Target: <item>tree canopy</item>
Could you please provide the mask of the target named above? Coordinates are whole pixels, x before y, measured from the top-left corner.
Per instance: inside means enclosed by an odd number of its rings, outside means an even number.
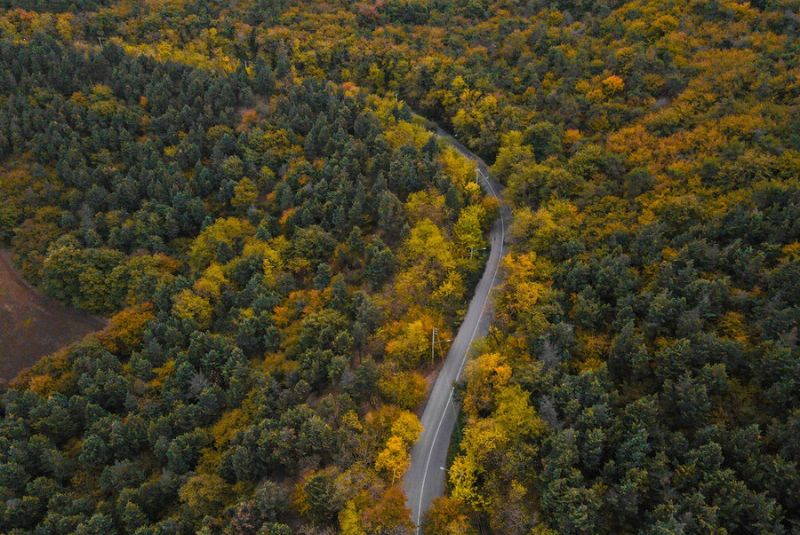
[[[409,417],[424,395],[430,329],[453,333],[480,272],[493,205],[481,198],[472,163],[438,142],[415,111],[445,127],[491,165],[515,214],[492,330],[470,365],[459,396],[465,413],[448,471],[448,495],[435,504],[424,529],[438,533],[568,534],[797,533],[800,489],[798,326],[800,319],[800,99],[797,1],[582,1],[452,0],[183,2],[6,0],[0,13],[0,241],[11,246],[25,278],[59,300],[112,317],[110,329],[46,359],[3,390],[0,460],[0,531],[12,533],[326,533],[403,533],[411,529],[398,485],[415,431]]]

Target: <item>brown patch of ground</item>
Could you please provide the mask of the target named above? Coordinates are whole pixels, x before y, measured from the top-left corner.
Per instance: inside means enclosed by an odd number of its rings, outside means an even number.
[[[0,249],[0,379],[9,380],[13,378],[22,370],[30,366],[43,356],[54,352],[64,346],[80,339],[88,333],[102,329],[106,323],[104,319],[72,308],[42,294],[26,282],[12,267],[10,251]]]

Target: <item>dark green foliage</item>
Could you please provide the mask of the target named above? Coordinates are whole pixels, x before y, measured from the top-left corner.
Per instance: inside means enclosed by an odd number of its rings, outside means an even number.
[[[227,75],[127,55],[113,45],[83,52],[39,34],[26,45],[0,41],[0,65],[5,74],[0,101],[0,125],[7,133],[2,155],[31,168],[31,188],[13,192],[8,204],[26,209],[0,213],[3,237],[12,242],[25,274],[54,297],[96,312],[130,314],[104,338],[87,340],[67,350],[62,359],[45,359],[35,373],[42,389],[19,387],[4,390],[0,434],[0,531],[7,533],[192,533],[204,526],[230,526],[238,533],[290,534],[297,522],[286,483],[312,469],[319,472],[304,485],[309,509],[303,520],[323,526],[333,523],[344,504],[334,473],[377,454],[377,443],[366,452],[353,432],[339,429],[345,414],[363,415],[378,406],[374,335],[385,318],[367,291],[379,291],[395,272],[395,248],[406,220],[401,197],[433,185],[434,173],[416,174],[415,169],[433,165],[414,151],[392,149],[380,138],[381,127],[364,102],[316,80],[287,84],[285,59],[256,62],[252,79],[242,69]],[[240,129],[240,107],[256,105],[254,124]],[[250,83],[257,97],[273,97],[270,113],[243,87]],[[145,302],[149,316],[131,333],[138,309]],[[90,31],[101,31],[102,22],[93,18]],[[264,149],[265,140],[277,140],[274,149]],[[385,202],[368,203],[367,192]],[[314,165],[299,158],[305,151]]]
[[[3,0],[0,4],[0,8],[19,8],[29,10],[52,12],[75,11],[75,12],[92,10],[112,4],[109,0]]]

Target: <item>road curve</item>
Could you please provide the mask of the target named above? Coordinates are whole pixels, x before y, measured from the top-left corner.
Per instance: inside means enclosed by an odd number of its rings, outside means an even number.
[[[510,209],[502,200],[502,188],[489,174],[485,162],[444,131],[437,127],[436,134],[447,141],[462,154],[476,162],[478,171],[482,178],[480,182],[487,194],[501,200],[499,216],[490,230],[490,253],[482,276],[476,288],[465,317],[453,341],[427,401],[421,419],[424,430],[411,452],[411,463],[404,479],[406,497],[418,535],[424,515],[433,500],[444,492],[446,471],[445,467],[451,437],[457,418],[459,408],[454,397],[454,386],[460,379],[473,341],[487,334],[493,313],[489,297],[492,289],[500,280],[500,263],[505,251],[505,240],[506,226],[510,219]]]

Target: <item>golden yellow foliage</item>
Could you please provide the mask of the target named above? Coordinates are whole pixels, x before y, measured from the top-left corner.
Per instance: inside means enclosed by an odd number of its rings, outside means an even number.
[[[394,148],[398,148],[408,145],[421,149],[429,140],[432,134],[423,127],[407,121],[398,121],[396,124],[390,127],[385,131],[384,135],[389,143]]]
[[[476,181],[476,168],[474,162],[466,158],[450,146],[445,146],[441,151],[438,160],[441,165],[444,172],[454,184],[464,188]]]
[[[188,289],[184,289],[175,296],[173,304],[173,311],[178,318],[194,320],[202,330],[210,326],[213,310],[209,300],[196,294]]]
[[[215,300],[220,298],[222,286],[226,284],[227,280],[221,266],[218,263],[214,262],[206,268],[201,277],[195,281],[193,288],[197,294],[210,300]]]
[[[606,78],[602,81],[602,85],[604,90],[608,95],[612,95],[616,94],[620,92],[624,89],[624,81],[620,76],[616,75],[611,75]]]
[[[63,13],[56,16],[56,29],[63,40],[68,41],[72,41],[73,37],[73,23],[74,15],[71,13]]]
[[[239,430],[243,428],[249,420],[248,416],[238,407],[225,412],[212,426],[211,431],[216,447],[221,448],[231,441]]]
[[[196,474],[188,479],[184,485],[180,488],[179,493],[180,500],[193,510],[197,514],[213,514],[232,496],[228,486],[222,478],[215,474]]]
[[[463,404],[466,414],[473,416],[493,408],[494,394],[498,389],[507,385],[511,378],[512,372],[511,366],[507,363],[505,358],[498,353],[486,353],[472,360],[466,366],[465,375],[467,384]]]
[[[419,406],[424,399],[427,388],[427,384],[424,377],[419,372],[411,371],[398,371],[390,367],[384,367],[378,382],[378,387],[381,393],[388,401],[406,409],[414,409]]]
[[[451,271],[446,274],[444,279],[438,287],[437,286],[431,295],[431,302],[447,314],[452,314],[457,312],[460,308],[464,306],[464,297],[466,290],[462,276],[458,271]]]
[[[361,525],[360,516],[358,512],[356,504],[353,500],[349,500],[338,514],[338,518],[340,530],[340,535],[367,535]]]
[[[508,176],[514,167],[519,164],[525,164],[534,163],[535,160],[532,147],[523,142],[523,135],[521,131],[512,130],[501,135],[501,144],[495,162],[492,167],[492,172],[500,177],[504,177]]]
[[[391,436],[388,440],[384,449],[378,455],[375,462],[375,469],[380,472],[386,474],[392,484],[399,480],[408,468],[410,461],[410,457],[405,443],[401,437],[397,436]]]
[[[408,198],[405,204],[405,208],[409,221],[414,224],[424,219],[428,219],[438,226],[445,225],[445,219],[449,211],[446,207],[444,195],[433,189],[428,189],[411,193]]]
[[[786,245],[781,249],[784,255],[783,261],[796,261],[800,260],[800,242],[796,241]]]
[[[236,252],[244,244],[245,238],[253,235],[255,230],[251,223],[247,220],[231,217],[217,219],[212,225],[205,228],[193,242],[189,254],[189,262],[194,271],[200,271],[209,265],[214,258],[218,247],[223,243]]]
[[[414,413],[407,411],[401,411],[392,425],[391,430],[392,435],[401,438],[407,446],[412,445],[423,431],[423,429],[418,417]]]
[[[440,228],[428,219],[424,219],[413,227],[409,236],[403,247],[403,256],[406,261],[413,262],[420,264],[426,261],[434,262],[439,267],[446,270],[454,269],[455,264],[450,245]]]
[[[164,40],[154,43],[142,43],[132,44],[115,37],[110,40],[123,48],[128,55],[144,55],[159,61],[172,61],[185,64],[204,69],[231,72],[235,71],[238,65],[238,60],[227,54],[221,49],[208,42],[207,38],[213,38],[216,34],[216,30],[212,29],[203,31],[201,36],[194,40],[179,46],[172,44],[178,40]]]
[[[388,341],[385,349],[387,358],[407,368],[414,368],[423,363],[430,354],[430,344],[432,324],[429,318],[421,318],[410,322],[400,322],[397,335]]]
[[[433,501],[426,515],[425,522],[426,529],[433,533],[444,535],[477,535],[478,532],[470,520],[469,510],[464,503],[449,496],[445,495],[437,498]]]
[[[234,187],[234,195],[231,200],[231,204],[234,208],[241,209],[245,209],[255,204],[258,198],[258,188],[254,181],[247,177],[242,177]]]
[[[485,246],[486,242],[483,236],[483,226],[486,220],[486,213],[483,205],[469,205],[462,209],[456,222],[453,228],[453,233],[458,245],[463,248],[463,255],[469,254],[470,256],[480,248]]]
[[[744,314],[734,311],[728,311],[720,318],[719,323],[720,329],[723,334],[742,343],[747,343],[748,339],[748,331]]]
[[[97,338],[104,347],[110,352],[121,355],[129,355],[133,349],[141,343],[143,333],[148,325],[155,317],[152,306],[149,302],[140,305],[128,307],[117,313],[109,320],[108,324],[101,332],[97,334]]]

